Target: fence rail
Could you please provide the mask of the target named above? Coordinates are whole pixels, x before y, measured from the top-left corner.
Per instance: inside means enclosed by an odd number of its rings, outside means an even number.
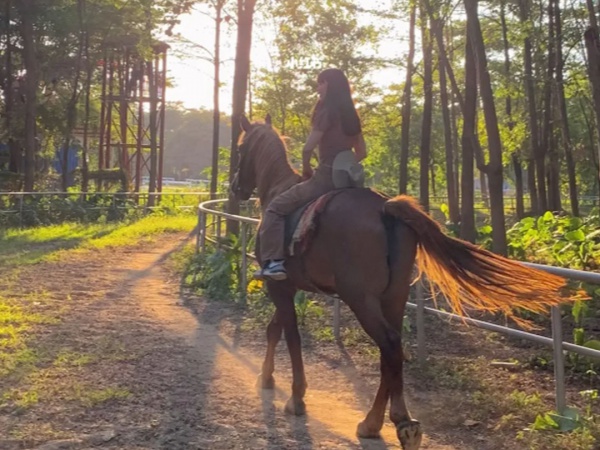
[[[564,341],[563,337],[560,307],[553,307],[551,311],[551,320],[552,338],[507,327],[476,319],[467,318],[426,306],[422,283],[418,283],[414,302],[410,300],[406,306],[416,310],[417,353],[419,362],[423,364],[427,360],[426,344],[425,314],[430,314],[453,321],[460,321],[477,327],[548,346],[553,348],[556,408],[558,413],[562,414],[566,408],[565,371],[564,351],[570,352],[589,357],[600,359],[600,351]],[[244,296],[247,283],[246,279],[248,259],[254,256],[247,252],[248,232],[248,227],[258,225],[259,220],[255,218],[229,214],[212,208],[227,201],[221,199],[202,202],[198,208],[198,229],[196,248],[198,252],[204,252],[206,247],[206,241],[216,241],[207,236],[208,228],[207,217],[212,215],[217,218],[216,223],[217,236],[221,236],[221,218],[241,222],[240,234],[242,267],[240,285]],[[573,280],[600,285],[600,273],[589,272],[530,263],[523,263],[529,266]],[[337,340],[340,335],[340,300],[335,297],[334,304],[333,321],[334,334]]]
[[[197,207],[198,202],[209,199],[211,194],[205,191],[195,192],[164,192],[158,193],[136,192],[0,192],[0,226],[12,226],[21,227],[40,222],[49,224],[71,219],[76,220],[81,217],[87,217],[92,220],[109,210],[117,211],[136,210],[150,211],[163,208],[194,211]],[[154,198],[155,202],[149,202],[150,198]],[[217,197],[222,198],[222,194]]]

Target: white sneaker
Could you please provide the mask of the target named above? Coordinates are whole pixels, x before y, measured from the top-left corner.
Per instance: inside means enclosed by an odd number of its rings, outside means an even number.
[[[272,260],[267,264],[265,268],[254,273],[254,278],[261,279],[265,279],[265,278],[277,281],[279,281],[287,279],[287,273],[284,264],[284,260]]]

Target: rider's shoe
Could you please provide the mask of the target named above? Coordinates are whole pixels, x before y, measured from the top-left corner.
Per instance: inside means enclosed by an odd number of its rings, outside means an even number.
[[[284,260],[272,260],[261,270],[254,273],[254,278],[259,279],[268,279],[272,280],[279,281],[287,279],[287,274],[286,270],[284,266]]]

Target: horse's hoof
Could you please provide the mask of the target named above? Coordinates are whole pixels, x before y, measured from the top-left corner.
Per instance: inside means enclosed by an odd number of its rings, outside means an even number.
[[[400,442],[403,450],[418,450],[420,446],[422,438],[422,433],[420,423],[417,421],[412,419],[398,424],[396,426],[397,435]]]
[[[266,379],[264,379],[261,373],[258,377],[256,385],[258,389],[273,390],[275,387],[275,381],[273,376],[272,375]]]
[[[380,431],[381,427],[377,428],[372,426],[368,424],[366,420],[364,420],[358,424],[357,429],[357,435],[359,438],[372,439],[377,439],[381,438]]]
[[[306,414],[306,406],[304,400],[296,400],[291,396],[286,403],[284,409],[285,413],[290,415],[299,416]]]

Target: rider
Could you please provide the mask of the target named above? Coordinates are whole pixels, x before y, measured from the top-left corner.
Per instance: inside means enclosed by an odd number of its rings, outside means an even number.
[[[303,149],[303,181],[280,194],[269,204],[263,216],[259,232],[261,258],[264,263],[263,269],[255,274],[256,277],[282,280],[287,278],[284,262],[285,251],[284,246],[285,217],[302,206],[335,188],[332,176],[332,167],[337,154],[353,149],[357,163],[366,157],[366,147],[362,133],[361,122],[352,99],[349,81],[340,69],[326,69],[317,76],[317,91],[319,99],[313,111],[311,121],[312,129]],[[319,165],[313,173],[310,161],[317,144]]]

